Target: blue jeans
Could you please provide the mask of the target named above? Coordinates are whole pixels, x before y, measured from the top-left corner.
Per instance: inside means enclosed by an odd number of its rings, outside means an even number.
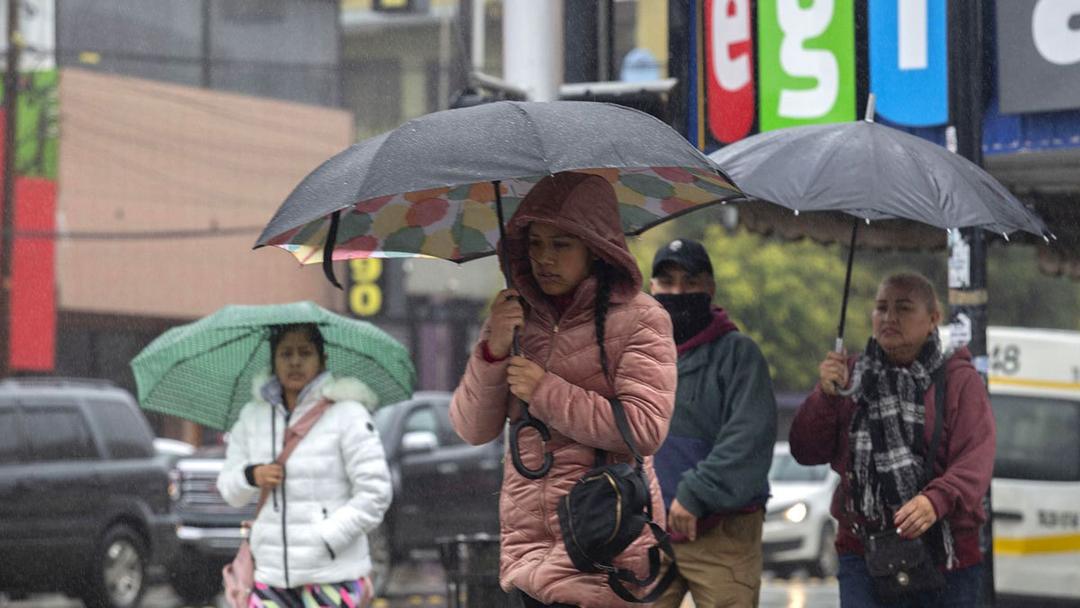
[[[983,567],[981,563],[965,568],[945,573],[946,587],[939,591],[921,593],[902,603],[884,605],[876,602],[873,595],[872,584],[863,556],[852,554],[841,554],[839,558],[838,578],[841,608],[976,608]]]

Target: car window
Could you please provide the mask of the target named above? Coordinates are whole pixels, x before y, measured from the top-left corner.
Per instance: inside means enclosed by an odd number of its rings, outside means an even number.
[[[457,445],[465,443],[454,430],[449,415],[449,403],[434,406],[438,415],[439,428],[438,435],[440,445],[445,446]]]
[[[24,410],[23,415],[24,426],[34,460],[39,461],[78,460],[97,458],[97,454],[84,418],[79,411],[73,408],[45,407]]]
[[[404,433],[420,431],[430,432],[439,437],[439,424],[436,415],[431,406],[425,405],[415,409],[409,413],[404,425]],[[442,443],[440,437],[440,444]]]
[[[805,466],[800,464],[788,453],[774,454],[772,465],[769,474],[769,481],[786,482],[822,482],[828,477],[828,465]]]
[[[17,424],[16,411],[10,410],[0,410],[0,465],[19,462],[21,454],[21,441]]]
[[[386,441],[390,430],[390,426],[394,417],[395,408],[391,407],[383,407],[375,411],[373,418],[376,429],[382,439]]]
[[[153,455],[152,435],[141,414],[126,403],[114,400],[88,399],[87,403],[97,425],[104,436],[107,448],[111,457],[117,459],[147,458]]]
[[[991,401],[997,428],[994,476],[1003,478],[1056,481],[1080,481],[1080,403],[1055,399],[1016,396],[994,395]]]

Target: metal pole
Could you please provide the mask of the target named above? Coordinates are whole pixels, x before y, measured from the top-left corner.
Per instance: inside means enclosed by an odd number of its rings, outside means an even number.
[[[0,379],[10,374],[11,328],[12,255],[13,251],[16,166],[16,142],[18,82],[21,40],[19,34],[19,0],[7,0],[7,62],[4,80],[4,93],[3,104],[5,115],[3,150],[3,180],[2,225],[0,232]]]
[[[598,3],[594,0],[566,0],[565,7],[564,45],[565,51],[565,68],[564,79],[566,83],[594,82],[599,80],[598,23]]]
[[[853,221],[851,237],[846,270],[841,312],[836,341],[835,346],[835,352],[842,353],[845,332],[847,305],[848,304],[855,251],[859,224],[859,219],[855,218]]]
[[[444,16],[440,18],[439,53],[439,67],[437,105],[438,110],[444,110],[449,107],[450,95],[450,69],[452,49],[452,24],[450,16]]]
[[[471,57],[472,71],[480,72],[484,72],[486,53],[486,4],[485,0],[471,0]]]
[[[955,129],[955,152],[982,166],[982,136],[985,96],[983,87],[985,67],[984,58],[984,9],[982,0],[956,0],[947,4],[950,98],[951,130]],[[984,231],[978,228],[952,230],[949,235],[950,254],[949,267],[949,300],[953,330],[951,334],[966,342],[974,358],[974,364],[986,384],[988,365],[986,334],[988,293],[987,288],[987,255]],[[991,498],[989,489],[983,503],[989,518],[980,533],[980,544],[984,555],[980,605],[992,607],[995,603]]]
[[[503,79],[527,90],[531,101],[552,101],[558,99],[559,87],[563,80],[563,0],[505,0],[503,6]]]
[[[212,88],[212,67],[211,56],[212,52],[211,31],[212,15],[211,0],[203,0],[202,4],[201,19],[202,40],[201,41],[201,83],[204,88]]]

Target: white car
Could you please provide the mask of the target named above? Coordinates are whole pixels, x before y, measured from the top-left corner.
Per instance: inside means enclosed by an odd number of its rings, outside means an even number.
[[[788,442],[776,443],[769,478],[772,495],[768,503],[763,531],[764,568],[780,572],[787,572],[804,566],[812,576],[826,577],[835,576],[838,562],[834,546],[836,523],[829,512],[832,496],[840,478],[828,465],[806,466],[800,464],[791,456]]]

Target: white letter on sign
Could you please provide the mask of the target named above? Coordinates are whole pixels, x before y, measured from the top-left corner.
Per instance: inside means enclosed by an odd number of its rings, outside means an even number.
[[[902,70],[918,70],[925,69],[928,65],[928,15],[927,0],[898,0],[898,67]]]
[[[1032,33],[1035,45],[1039,53],[1049,62],[1061,65],[1067,65],[1080,62],[1080,29],[1070,29],[1070,19],[1080,20],[1080,0],[1038,0],[1032,15]]]
[[[723,89],[730,91],[739,91],[751,81],[751,67],[748,55],[744,53],[732,58],[731,45],[750,41],[750,21],[747,17],[749,10],[749,0],[729,0],[728,4],[734,11],[730,16],[727,9],[721,5],[726,3],[718,1],[712,12],[712,31],[713,35],[712,62],[717,81]]]
[[[801,9],[799,0],[779,0],[777,7],[779,25],[784,34],[780,52],[781,66],[787,74],[797,77],[816,78],[817,84],[816,88],[803,90],[781,90],[778,112],[781,116],[792,118],[815,118],[823,116],[831,110],[837,98],[839,83],[839,69],[837,59],[831,52],[824,50],[809,50],[804,47],[804,43],[823,34],[829,26],[833,16],[834,0],[816,0],[809,8]]]

